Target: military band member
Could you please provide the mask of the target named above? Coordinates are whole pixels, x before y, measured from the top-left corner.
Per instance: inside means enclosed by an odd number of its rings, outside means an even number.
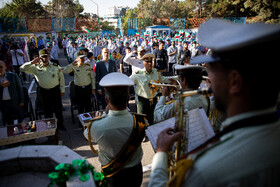
[[[118,72],[107,74],[102,78],[99,84],[105,88],[105,96],[109,109],[108,115],[103,119],[94,121],[90,127],[90,136],[93,141],[99,145],[99,160],[102,166],[103,173],[109,182],[108,186],[130,186],[137,187],[141,186],[143,176],[141,160],[143,155],[141,144],[145,134],[145,129],[147,125],[147,122],[144,116],[136,114],[130,114],[127,109],[127,103],[129,99],[129,86],[134,85],[134,84],[129,77]],[[88,128],[84,132],[85,137],[88,138]]]
[[[63,124],[62,103],[61,96],[64,96],[65,90],[65,85],[64,76],[62,71],[60,67],[56,64],[50,62],[50,57],[48,49],[43,49],[38,52],[40,57],[36,58],[30,62],[23,64],[20,68],[21,71],[30,74],[34,75],[38,83],[39,88],[39,92],[41,95],[45,114],[45,118],[50,118],[53,116],[53,112],[55,113],[57,120],[58,128],[62,130],[66,130]]]
[[[280,168],[280,122],[276,107],[277,99],[280,90],[279,77],[280,64],[275,61],[279,56],[280,26],[276,25],[260,23],[239,25],[215,19],[206,21],[198,30],[198,41],[205,47],[213,49],[212,55],[198,56],[190,60],[192,64],[207,63],[208,76],[210,79],[216,106],[218,110],[226,111],[228,118],[222,123],[221,132],[216,135],[202,146],[195,150],[190,155],[185,155],[188,159],[180,160],[180,167],[181,172],[174,171],[177,175],[170,185],[194,187],[201,186],[279,186],[280,182],[279,174]],[[149,186],[153,187],[160,186],[165,186],[168,180],[167,165],[167,152],[171,147],[176,139],[182,136],[182,132],[178,132],[171,134],[167,132],[171,129],[166,129],[158,135],[157,144],[157,152],[153,160],[151,176]],[[259,46],[270,46],[270,54],[257,53]]]
[[[162,76],[161,77],[161,73],[156,70],[158,69],[152,68],[153,57],[154,58],[155,58],[154,54],[150,53],[145,55],[144,55],[142,59],[143,61],[144,69],[139,70],[134,74],[129,77],[133,80],[132,81],[136,84],[136,90],[135,90],[137,97],[137,113],[143,114],[147,115],[147,118],[149,122],[149,124],[153,124],[154,113],[154,109],[156,105],[157,101],[157,99],[156,95],[158,94],[157,90],[151,89],[149,85],[150,81],[153,81],[159,83],[168,82],[169,80]]]
[[[179,77],[180,83],[182,87],[182,91],[190,91],[197,90],[199,87],[202,80],[202,75],[203,67],[190,65],[191,66],[189,66],[178,65],[174,68],[179,71]],[[175,116],[179,106],[179,101],[173,99],[170,103],[166,104],[166,97],[169,96],[169,88],[167,87],[163,87],[162,90],[162,95],[159,100],[155,108],[154,113],[154,122],[158,122]],[[184,100],[185,105],[184,106],[185,110],[189,111],[193,109],[202,107],[205,111],[205,113],[208,113],[208,107],[209,105],[207,99],[202,95],[192,95],[194,96],[186,97]]]
[[[85,55],[80,55],[78,59],[72,63],[67,66],[63,71],[63,72],[68,74],[69,73],[74,72],[74,77],[75,91],[77,96],[78,106],[78,112],[79,114],[92,111],[91,110],[91,106],[92,108],[91,101],[91,97],[93,93],[94,95],[95,89],[95,75],[93,71],[93,69],[89,63],[85,63]]]

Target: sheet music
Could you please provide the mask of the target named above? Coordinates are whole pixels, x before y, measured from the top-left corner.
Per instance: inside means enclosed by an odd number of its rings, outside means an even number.
[[[204,110],[202,109],[195,109],[188,112],[189,116],[189,129],[188,152],[192,151],[194,149],[202,144],[215,135],[215,134],[211,126]],[[175,124],[175,117],[166,120],[158,123],[148,127],[146,131],[146,134],[150,141],[154,150],[155,152],[156,150],[156,146],[157,138],[160,132],[165,129],[170,127],[173,128]]]
[[[195,109],[190,111],[189,112],[189,135],[188,148],[188,152],[192,151],[194,149],[202,144],[215,135],[215,134],[203,109]]]
[[[160,122],[154,125],[148,127],[146,131],[146,134],[149,139],[151,144],[152,144],[153,149],[156,151],[156,146],[157,138],[160,132],[161,132],[165,129],[171,127],[169,128],[174,128],[175,122],[175,117],[174,117],[172,118],[171,118],[167,120]]]

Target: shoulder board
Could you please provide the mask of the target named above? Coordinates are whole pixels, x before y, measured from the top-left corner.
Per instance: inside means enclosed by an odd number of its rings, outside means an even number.
[[[92,65],[88,63],[87,63],[84,64],[90,66]]]
[[[133,115],[137,115],[146,117],[147,115],[133,112],[129,112]]]
[[[74,66],[77,66],[79,64],[76,62],[71,64]]]
[[[57,63],[53,63],[54,66],[58,66],[58,64]]]
[[[136,73],[134,74],[139,74],[139,70],[138,70],[134,72]]]

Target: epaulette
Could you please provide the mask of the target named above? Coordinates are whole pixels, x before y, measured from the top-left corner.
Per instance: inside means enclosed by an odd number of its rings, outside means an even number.
[[[76,62],[71,64],[74,66],[77,66],[79,64]]]
[[[59,72],[62,72],[62,69],[60,67]]]
[[[132,114],[133,116],[133,114],[146,117],[148,115],[144,114],[143,114],[132,112],[129,113]]]
[[[88,63],[87,63],[84,64],[90,66],[92,65]]]
[[[139,74],[139,70],[138,70],[134,72],[136,73],[134,74]]]
[[[55,66],[59,66],[57,65],[59,64],[54,62],[53,65]]]

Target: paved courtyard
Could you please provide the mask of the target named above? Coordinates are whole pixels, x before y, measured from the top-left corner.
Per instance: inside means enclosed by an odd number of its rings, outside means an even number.
[[[65,111],[63,111],[64,119],[64,124],[67,130],[68,131],[58,131],[59,140],[59,144],[64,145],[68,147],[86,159],[94,166],[97,171],[101,170],[100,164],[98,160],[98,155],[93,153],[90,149],[88,142],[83,135],[83,129],[77,117],[77,110],[75,110],[75,123],[72,122],[70,107],[71,106],[69,96],[69,88],[68,86],[70,81],[71,81],[75,78],[68,74],[64,74],[66,87],[65,96],[62,97],[62,100]],[[150,142],[142,142],[142,146],[144,153],[143,157],[142,162],[144,173],[144,177],[143,181],[142,186],[147,186],[149,180],[150,168],[150,164],[152,163],[152,159],[154,155],[154,152]],[[64,68],[68,63],[63,53],[63,49],[60,49],[59,57],[59,61],[62,68]],[[34,108],[34,103],[36,96],[36,84],[33,85],[32,91],[30,95]],[[136,110],[136,106],[134,100],[131,100],[129,106],[132,112]],[[94,148],[98,150],[98,146],[94,144]],[[27,84],[29,85],[26,85],[27,87],[31,84]]]

